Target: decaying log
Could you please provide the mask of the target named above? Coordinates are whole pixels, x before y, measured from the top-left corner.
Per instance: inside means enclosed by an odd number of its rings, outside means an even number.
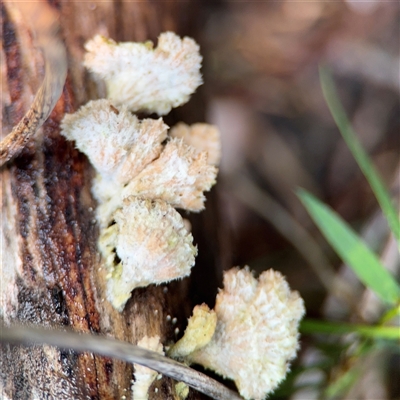
[[[96,245],[98,231],[94,218],[95,203],[90,192],[90,184],[93,172],[86,158],[59,134],[59,124],[65,112],[72,112],[89,99],[104,95],[104,90],[99,83],[92,80],[82,66],[83,43],[98,32],[118,40],[156,40],[159,33],[170,29],[182,35],[193,33],[187,30],[196,14],[195,6],[189,2],[126,2],[122,1],[86,2],[60,2],[51,0],[47,2],[60,13],[61,33],[65,41],[69,63],[67,81],[60,99],[43,127],[18,156],[1,168],[1,271],[0,318],[7,323],[21,323],[52,327],[68,327],[80,332],[98,333],[135,343],[144,336],[159,335],[163,344],[176,339],[176,327],[183,327],[191,309],[188,299],[188,280],[168,285],[135,290],[123,313],[116,312],[104,298],[104,277]],[[131,386],[134,372],[131,364],[87,353],[80,354],[47,346],[25,347],[3,345],[0,349],[0,392],[3,399],[112,399],[131,398]],[[1,59],[3,138],[25,114],[43,78],[43,59],[29,25],[13,7],[2,3],[2,47]],[[163,378],[154,382],[150,390],[150,399],[176,399],[173,380]],[[191,391],[189,399],[201,398],[196,392]],[[171,317],[177,317],[178,323],[173,326]]]

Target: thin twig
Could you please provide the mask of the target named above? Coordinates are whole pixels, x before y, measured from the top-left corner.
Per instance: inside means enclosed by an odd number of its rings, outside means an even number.
[[[104,356],[116,358],[132,363],[136,363],[154,370],[178,381],[182,381],[191,387],[217,400],[238,400],[242,399],[239,395],[213,379],[183,364],[152,351],[138,347],[128,343],[96,335],[84,334],[68,331],[64,331],[27,326],[13,326],[11,327],[0,325],[0,342],[14,344],[21,344],[27,346],[41,344],[51,345],[65,349],[70,349],[78,351],[92,352]]]
[[[67,71],[67,59],[65,47],[60,36],[60,27],[58,21],[59,15],[49,4],[44,1],[39,1],[35,2],[26,2],[19,6],[20,10],[32,24],[36,35],[38,44],[43,51],[45,62],[45,75],[43,83],[39,89],[29,110],[22,119],[0,143],[0,167],[2,166],[13,157],[19,154],[26,144],[48,118],[60,96],[65,82]],[[7,1],[10,5],[18,7],[18,2]]]

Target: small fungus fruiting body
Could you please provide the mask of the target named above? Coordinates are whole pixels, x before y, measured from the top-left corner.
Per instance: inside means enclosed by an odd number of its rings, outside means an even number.
[[[134,364],[135,370],[135,380],[132,386],[132,400],[148,400],[149,396],[149,389],[151,385],[158,375],[158,372],[138,364]],[[160,337],[156,336],[152,337],[144,336],[137,344],[137,346],[150,350],[152,350],[164,355],[163,347],[160,341]]]
[[[186,384],[182,382],[179,382],[175,384],[175,391],[177,395],[179,400],[185,400],[189,394],[189,388]]]
[[[153,42],[139,43],[119,43],[98,35],[84,45],[87,51],[84,64],[87,68],[105,80],[107,88],[107,96],[116,106],[125,105],[133,112],[157,113],[159,115],[165,115],[173,108],[188,102],[190,96],[202,82],[200,71],[202,58],[199,52],[199,47],[193,39],[186,37],[182,39],[172,32],[165,32],[159,36],[157,48],[153,48]]]
[[[114,224],[102,231],[99,243],[109,271],[109,278],[107,284],[107,296],[115,308],[121,311],[129,298],[132,290],[136,288],[169,281],[189,275],[197,254],[197,250],[193,243],[193,236],[186,231],[182,218],[175,209],[162,200],[141,199],[137,197],[130,197],[122,201],[122,207],[113,213]]]
[[[102,99],[89,102],[73,114],[66,114],[61,125],[63,135],[70,140],[74,140],[79,150],[85,153],[96,170],[104,179],[108,179],[124,185],[140,172],[145,167],[160,155],[163,148],[162,143],[167,137],[168,126],[164,124],[161,118],[157,120],[151,119],[140,120],[123,105],[117,109],[109,100]]]
[[[246,399],[260,400],[276,388],[286,375],[291,360],[295,357],[298,347],[298,325],[305,312],[303,301],[297,292],[292,292],[283,276],[278,272],[271,270],[263,272],[257,281],[247,268],[241,270],[234,268],[224,273],[224,287],[217,296],[215,310],[217,321],[214,333],[208,343],[186,355],[188,347],[184,343],[190,343],[201,335],[199,325],[189,322],[183,338],[170,349],[169,354],[183,358],[190,363],[197,363],[235,381],[241,395]],[[206,323],[203,329],[208,334],[211,326]],[[197,319],[195,313],[192,318]]]
[[[214,310],[210,310],[206,304],[202,304],[194,307],[192,316],[188,321],[188,325],[186,329],[189,334],[185,333],[183,337],[172,347],[168,353],[168,355],[174,358],[184,358],[209,343],[215,331],[217,322],[217,316]]]

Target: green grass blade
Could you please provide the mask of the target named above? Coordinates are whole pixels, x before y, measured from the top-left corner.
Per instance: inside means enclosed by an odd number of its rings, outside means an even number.
[[[330,322],[307,319],[300,323],[300,332],[306,334],[316,334],[320,333],[329,334],[338,334],[355,333],[367,338],[393,340],[400,341],[400,326],[379,326],[359,325],[335,322]]]
[[[323,94],[333,117],[347,145],[369,183],[388,222],[391,229],[400,247],[400,222],[399,217],[393,205],[389,195],[381,179],[372,164],[368,156],[361,145],[346,115],[338,96],[332,76],[326,68],[320,67],[320,78]]]
[[[397,305],[397,306],[392,309],[388,310],[383,316],[380,321],[380,325],[381,323],[382,325],[388,322],[389,322],[395,318],[398,318],[400,323],[400,304]]]
[[[357,367],[353,367],[346,371],[338,378],[334,381],[324,390],[323,397],[326,400],[336,400],[343,397],[352,387],[357,381],[360,377],[362,372],[359,364]]]
[[[396,304],[400,298],[400,286],[386,269],[382,265],[377,257],[348,225],[332,210],[305,190],[299,190],[298,195],[304,205],[316,224],[322,232],[327,240],[341,258],[355,273],[364,284],[371,289],[384,301],[391,304]]]

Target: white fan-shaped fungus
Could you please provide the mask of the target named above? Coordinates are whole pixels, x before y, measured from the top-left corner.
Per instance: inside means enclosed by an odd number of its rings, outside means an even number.
[[[215,332],[208,344],[185,356],[179,340],[169,353],[184,356],[186,360],[192,363],[197,363],[235,381],[241,395],[246,399],[264,399],[284,378],[289,368],[290,361],[295,357],[298,346],[298,324],[305,311],[303,301],[297,292],[292,292],[283,276],[278,272],[271,270],[263,272],[257,281],[249,270],[233,268],[224,274],[224,287],[217,296],[215,310],[217,321]],[[189,335],[195,338],[200,335],[198,325],[196,331],[191,331],[189,319],[189,324],[181,341],[190,341]],[[203,329],[208,332],[211,327],[206,324]]]
[[[197,248],[192,244],[193,240],[192,235],[186,231],[182,218],[178,212],[164,201],[144,199],[131,196],[123,201],[122,207],[113,214],[114,224],[100,232],[99,247],[105,259],[109,274],[107,284],[107,297],[116,309],[121,311],[129,298],[132,290],[139,287],[166,282],[189,275],[191,268],[194,264]]]
[[[78,148],[87,155],[91,163],[102,176],[123,184],[126,183],[152,161],[159,156],[163,147],[161,143],[166,139],[168,126],[164,124],[161,118],[157,120],[145,119],[141,121],[124,106],[117,108],[108,100],[101,100],[91,101],[74,113],[65,115],[61,125],[62,133],[67,139],[75,141]]]
[[[86,43],[85,47],[88,52],[85,56],[84,64],[87,68],[101,77],[106,82],[108,98],[112,100],[116,105],[126,105],[131,111],[136,112],[140,111],[165,115],[174,107],[180,106],[188,101],[190,96],[202,82],[200,71],[202,58],[199,53],[199,47],[193,39],[186,37],[182,39],[172,32],[165,32],[159,36],[157,48],[153,48],[152,42],[140,43],[125,42],[119,43],[98,35]]]

